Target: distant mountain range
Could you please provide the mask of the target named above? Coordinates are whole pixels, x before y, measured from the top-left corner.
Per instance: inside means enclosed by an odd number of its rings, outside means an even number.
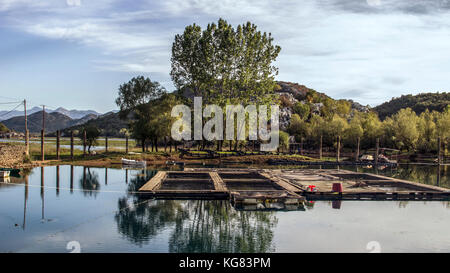
[[[78,119],[74,119],[59,112],[54,111],[49,113],[45,111],[45,131],[49,133],[58,130],[77,125],[83,124],[87,122],[92,119],[96,119],[99,115],[92,114],[88,114],[83,117]],[[30,133],[37,133],[41,131],[42,127],[42,111],[41,111],[28,115],[28,129]],[[11,130],[18,132],[25,132],[25,124],[23,116],[17,116],[6,120],[3,120],[2,123]]]
[[[72,119],[80,119],[88,115],[94,115],[99,116],[103,114],[97,112],[93,110],[68,110],[62,107],[60,107],[54,110],[50,109],[46,109],[47,114],[48,113],[53,113],[55,112],[60,113]],[[0,121],[6,120],[14,117],[23,116],[25,112],[16,110],[9,113],[8,112],[10,111],[0,111]],[[30,109],[27,109],[27,115],[29,115],[33,114],[37,112],[41,112],[42,108],[38,107],[34,107]]]

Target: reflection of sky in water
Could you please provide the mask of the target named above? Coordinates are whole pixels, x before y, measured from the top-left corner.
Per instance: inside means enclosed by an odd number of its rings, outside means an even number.
[[[276,212],[244,212],[234,210],[227,201],[194,201],[150,200],[140,199],[128,192],[139,188],[154,172],[149,171],[145,174],[138,170],[131,170],[73,167],[74,176],[71,180],[71,166],[59,166],[59,187],[58,191],[57,167],[44,167],[44,182],[45,190],[41,191],[41,168],[35,168],[28,178],[28,187],[24,187],[25,180],[11,178],[10,182],[17,185],[0,184],[0,252],[68,252],[65,247],[69,241],[80,241],[82,252],[115,252],[240,251],[311,252],[332,252],[336,251],[367,252],[366,245],[369,241],[379,241],[382,250],[387,252],[414,251],[450,251],[450,238],[448,231],[450,206],[449,202],[343,201],[339,209],[332,209],[332,202],[320,201],[304,211]]]

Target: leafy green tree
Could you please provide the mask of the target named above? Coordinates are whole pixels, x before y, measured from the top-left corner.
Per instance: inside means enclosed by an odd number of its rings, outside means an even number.
[[[273,65],[281,49],[279,46],[273,44],[273,37],[269,34],[260,32],[255,24],[248,22],[235,28],[225,20],[219,19],[217,23],[209,23],[204,31],[196,24],[187,26],[182,34],[176,34],[172,48],[171,67],[171,77],[177,89],[191,97],[196,96],[201,96],[204,104],[216,104],[223,108],[228,104],[241,104],[245,106],[249,104],[267,104],[273,101],[276,83],[274,79],[278,72],[278,68]]]
[[[437,113],[433,111],[434,112],[430,112],[427,108],[425,111],[420,114],[418,121],[417,127],[419,131],[419,136],[417,145],[419,150],[423,152],[429,152],[436,149],[436,143],[437,133],[435,119]]]
[[[436,124],[437,134],[442,138],[450,138],[450,112],[449,107],[446,108],[448,109],[444,112],[438,115]]]
[[[300,118],[298,114],[293,114],[290,121],[289,130],[288,130],[290,134],[295,136],[297,142],[303,137],[307,137],[309,132],[309,124],[305,121]]]
[[[159,98],[145,104],[140,105],[135,108],[135,118],[130,124],[133,137],[141,141],[143,151],[145,151],[146,142],[149,141],[158,152],[158,140],[169,137],[172,124],[176,119],[171,117],[171,111],[172,107],[180,103],[179,98],[174,94],[164,94]]]
[[[91,147],[97,145],[97,140],[101,133],[99,129],[95,126],[90,125],[90,126],[85,127],[86,135],[86,143],[88,147],[88,151],[90,154],[90,151]]]
[[[365,113],[361,114],[361,125],[363,129],[363,136],[361,140],[361,146],[364,148],[371,148],[375,147],[376,143],[376,139],[381,137],[383,134],[383,125],[382,123],[375,112],[368,112],[370,113]]]
[[[4,133],[9,132],[9,129],[2,123],[0,123],[0,133]]]
[[[273,39],[271,35],[257,30],[257,26],[249,22],[239,26],[235,29],[223,19],[219,19],[218,24],[210,23],[205,30],[195,24],[186,27],[183,34],[176,34],[172,49],[172,62],[171,77],[176,87],[180,90],[189,89],[195,96],[202,96],[205,102],[224,106],[228,101],[241,103],[245,105],[252,101],[260,101],[266,99],[268,95],[272,94],[275,87],[274,77],[279,71],[272,63],[277,57],[280,51],[280,47],[273,44]]]
[[[356,147],[357,143],[357,139],[362,137],[364,133],[364,131],[362,127],[361,122],[360,116],[357,114],[350,120],[349,125],[346,129],[344,133],[345,138],[347,146]]]
[[[419,131],[417,127],[418,122],[418,118],[415,112],[410,109],[412,108],[405,108],[407,109],[402,109],[392,117],[393,125],[395,129],[394,134],[397,146],[402,149],[404,148],[410,151],[416,148],[416,146],[419,136]]]
[[[289,135],[288,133],[283,131],[279,131],[279,148],[286,151],[287,150],[289,149]]]
[[[148,78],[144,78],[142,75],[137,77],[133,77],[129,82],[120,85],[118,94],[119,95],[115,102],[119,106],[120,110],[119,114],[123,118],[125,117],[138,106],[145,104],[154,99],[158,98],[166,92],[165,88],[161,86],[158,82],[152,81]]]
[[[333,136],[339,136],[343,137],[344,136],[344,132],[346,131],[348,127],[348,123],[346,119],[343,118],[336,114],[335,114],[329,124],[329,133]]]
[[[305,119],[304,120],[308,118],[310,113],[310,107],[308,104],[300,102],[298,102],[294,105],[293,110],[293,112],[298,115],[301,119]]]
[[[147,140],[151,140],[153,144],[157,147],[158,131],[159,127],[155,126],[154,121],[158,115],[162,115],[163,113],[155,109],[159,107],[158,103],[160,103],[159,99],[167,93],[164,87],[160,86],[158,82],[149,79],[142,76],[132,78],[129,82],[122,84],[119,88],[119,95],[115,102],[120,108],[119,115],[123,118],[127,117],[130,113],[133,113],[133,117],[129,125],[133,137],[141,142],[142,148],[144,152]]]

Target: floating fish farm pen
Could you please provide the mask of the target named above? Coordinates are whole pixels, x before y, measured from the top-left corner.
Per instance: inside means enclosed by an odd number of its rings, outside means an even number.
[[[152,198],[163,199],[196,199],[229,200],[237,209],[256,210],[298,210],[304,209],[304,201],[309,200],[450,200],[450,190],[444,188],[372,174],[351,172],[352,171],[329,169],[322,170],[314,169],[288,170],[258,169],[227,169],[189,168],[182,171],[160,171],[144,185],[139,190],[139,194]]]

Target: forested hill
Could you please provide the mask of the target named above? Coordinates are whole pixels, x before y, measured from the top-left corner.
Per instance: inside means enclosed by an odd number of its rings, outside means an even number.
[[[400,97],[391,99],[391,100],[373,108],[373,110],[377,112],[381,120],[396,113],[403,108],[410,108],[418,114],[422,113],[427,109],[430,111],[434,110],[441,112],[450,104],[450,92],[444,92],[442,93],[423,93],[416,95],[403,95]]]
[[[129,120],[123,120],[119,118],[119,113],[109,112],[95,119],[92,119],[83,124],[80,124],[75,126],[69,127],[63,130],[63,135],[70,135],[70,131],[76,131],[81,132],[85,127],[92,126],[96,127],[102,131],[102,135],[113,137],[122,137],[120,130],[124,128],[128,128],[128,124]]]

